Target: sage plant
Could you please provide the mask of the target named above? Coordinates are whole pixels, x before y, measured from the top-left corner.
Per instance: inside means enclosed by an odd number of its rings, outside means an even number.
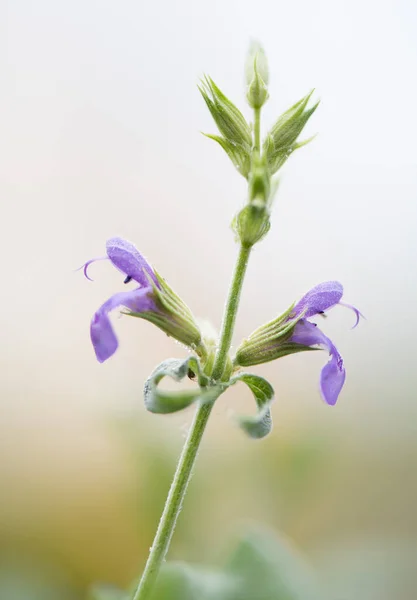
[[[274,395],[272,385],[260,376],[242,371],[242,367],[247,367],[279,359],[286,355],[325,348],[330,358],[321,371],[320,382],[321,395],[328,405],[335,405],[345,381],[345,368],[340,354],[333,343],[311,319],[338,305],[346,306],[355,312],[357,325],[361,314],[355,307],[342,304],[343,288],[337,280],[320,283],[278,317],[258,328],[240,343],[234,356],[229,355],[243,282],[252,248],[266,236],[270,228],[271,209],[278,186],[277,173],[294,151],[308,143],[309,139],[299,141],[299,135],[317,108],[318,102],[310,106],[311,91],[280,116],[261,142],[261,110],[268,98],[268,69],[266,57],[261,47],[255,44],[250,50],[246,64],[247,100],[253,112],[253,122],[249,123],[240,111],[223,93],[209,76],[202,80],[199,90],[218,128],[218,134],[206,134],[219,144],[248,184],[247,201],[232,222],[239,249],[227,299],[219,339],[215,340],[204,335],[190,309],[132,244],[118,236],[107,240],[105,259],[121,272],[125,283],[136,281],[137,288],[127,291],[119,290],[99,307],[91,321],[91,340],[98,360],[103,363],[117,351],[118,341],[109,318],[109,312],[121,306],[123,314],[148,320],[191,350],[186,359],[166,359],[156,368],[144,384],[144,399],[146,408],[153,413],[171,413],[195,404],[195,415],[183,448],[142,577],[132,600],[145,600],[150,594],[168,550],[206,425],[215,402],[230,387],[240,382],[248,386],[257,404],[257,414],[238,418],[238,422],[243,431],[253,438],[262,438],[271,431],[272,423],[270,408]],[[178,382],[189,376],[195,383],[195,389],[174,392],[160,391],[159,384],[166,376]],[[94,259],[84,264],[84,273],[89,279],[88,270]]]

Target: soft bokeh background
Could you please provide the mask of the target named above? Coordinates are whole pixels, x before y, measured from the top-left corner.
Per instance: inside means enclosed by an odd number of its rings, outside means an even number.
[[[184,355],[182,349],[145,321],[117,320],[121,347],[115,358],[100,366],[95,360],[88,336],[89,319],[100,303],[121,286],[120,276],[103,262],[94,266],[94,285],[73,270],[90,257],[103,255],[105,239],[117,233],[132,240],[198,314],[218,327],[236,249],[228,223],[245,198],[245,185],[220,149],[198,132],[216,130],[195,85],[205,71],[244,109],[243,61],[250,38],[260,38],[268,54],[272,76],[264,127],[313,86],[322,102],[306,133],[320,133],[315,142],[297,153],[285,167],[270,236],[253,252],[236,329],[235,343],[320,281],[337,278],[344,283],[346,301],[356,304],[368,318],[352,332],[352,315],[337,307],[323,325],[344,356],[349,377],[337,407],[323,405],[316,386],[325,355],[295,355],[256,370],[270,379],[277,391],[274,433],[263,442],[247,441],[229,418],[235,412],[253,409],[248,392],[237,389],[218,401],[169,557],[217,564],[244,522],[256,521],[290,537],[317,570],[332,598],[363,600],[412,599],[417,581],[417,424],[415,345],[417,289],[416,282],[416,7],[406,0],[299,1],[100,1],[4,0],[0,5],[0,79],[1,293],[0,548],[2,557],[1,598],[31,600],[39,584],[39,598],[80,598],[90,581],[103,580],[126,586],[143,565],[192,411],[166,418],[147,414],[140,395],[145,377],[164,357]]]

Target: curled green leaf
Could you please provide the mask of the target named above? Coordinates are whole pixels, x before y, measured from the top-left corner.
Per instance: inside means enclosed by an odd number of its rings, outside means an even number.
[[[183,390],[176,392],[161,391],[157,388],[160,382],[164,377],[169,377],[175,381],[179,382],[187,376],[194,380],[195,376],[200,386],[205,386],[208,382],[207,377],[202,373],[199,361],[194,355],[185,359],[168,359],[162,362],[152,373],[145,383],[144,390],[144,396],[145,406],[150,412],[164,414],[175,412],[184,409],[199,399],[209,400],[208,390],[203,390],[200,388],[192,390]]]
[[[203,373],[198,357],[191,356],[186,359],[168,359],[162,362],[152,373],[145,383],[144,390],[144,398],[146,409],[153,413],[166,414],[176,412],[186,408],[197,401],[204,403],[212,403],[222,393],[227,386],[223,384],[207,387],[210,379]],[[178,382],[185,378],[186,376],[198,382],[199,388],[192,390],[182,390],[177,392],[163,391],[159,390],[158,386],[161,380],[165,377],[169,377]]]
[[[255,439],[259,439],[264,437],[269,434],[272,428],[272,419],[270,411],[270,406],[274,397],[274,391],[270,383],[265,379],[259,376],[247,373],[242,373],[232,378],[230,382],[231,385],[241,381],[249,387],[253,394],[257,404],[258,410],[256,416],[242,416],[238,417],[238,422],[240,426],[246,434]]]

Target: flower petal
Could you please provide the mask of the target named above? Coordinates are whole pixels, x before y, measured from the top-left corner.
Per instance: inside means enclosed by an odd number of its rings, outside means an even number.
[[[149,283],[148,274],[159,288],[159,285],[153,269],[133,244],[119,237],[112,237],[106,243],[106,248],[107,254],[112,263],[122,272],[136,281],[143,287],[148,287]]]
[[[338,281],[329,281],[317,285],[304,295],[302,299],[296,304],[293,311],[296,316],[306,311],[303,317],[307,318],[323,312],[335,305],[338,304],[343,294],[343,287]]]
[[[321,345],[327,348],[330,354],[330,360],[323,368],[321,372],[320,383],[320,388],[322,396],[326,403],[333,406],[337,400],[346,378],[346,373],[343,364],[343,360],[332,341],[314,324],[302,319],[296,325],[290,341],[296,343],[308,346]]]
[[[90,329],[90,334],[93,345],[98,361],[102,363],[114,354],[118,346],[118,341],[109,318],[108,313],[112,310],[120,306],[124,306],[135,312],[142,312],[155,310],[155,306],[152,297],[152,288],[148,287],[129,291],[117,293],[111,297],[97,310],[92,319]]]
[[[323,398],[328,405],[335,405],[345,381],[346,376],[346,372],[343,366],[343,362],[337,350],[331,354],[331,359],[323,368],[321,372],[320,383],[321,394]]]

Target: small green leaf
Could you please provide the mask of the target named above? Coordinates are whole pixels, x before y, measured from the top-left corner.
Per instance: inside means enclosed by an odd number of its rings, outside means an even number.
[[[158,385],[163,378],[168,376],[178,382],[187,376],[194,377],[195,375],[200,386],[205,386],[208,382],[208,378],[202,373],[199,361],[194,355],[185,359],[168,359],[162,362],[152,373],[145,383],[144,390],[144,399],[146,408],[152,413],[166,414],[182,410],[198,400],[208,402],[218,395],[218,387],[212,387],[205,390],[200,388],[193,390],[184,390],[177,392],[158,391]]]
[[[278,538],[267,531],[254,530],[241,540],[229,564],[227,572],[239,578],[240,582],[239,593],[232,600],[322,600],[323,596],[319,594],[313,571],[309,567],[289,543]]]
[[[240,416],[238,420],[240,427],[251,437],[255,439],[259,439],[264,437],[269,434],[272,428],[272,419],[270,411],[270,405],[274,397],[274,390],[267,380],[256,375],[246,373],[242,373],[234,377],[230,382],[231,385],[241,381],[249,387],[255,398],[259,410],[255,416]]]
[[[150,597],[150,600],[234,600],[236,590],[236,579],[230,575],[217,570],[193,566],[182,563],[167,563],[163,568],[157,580],[156,586]]]
[[[89,591],[88,600],[128,600],[128,596],[125,592],[118,589],[112,586],[104,585],[94,585]]]

